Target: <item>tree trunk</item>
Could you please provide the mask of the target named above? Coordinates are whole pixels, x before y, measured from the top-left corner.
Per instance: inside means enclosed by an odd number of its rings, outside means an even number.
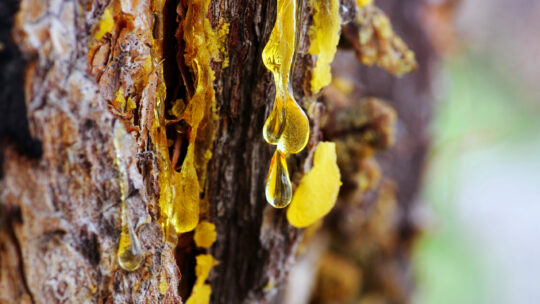
[[[427,125],[430,115],[432,50],[421,26],[422,0],[382,0],[376,3],[388,13],[395,29],[417,55],[419,69],[399,79],[378,68],[362,66],[354,57],[355,40],[345,35],[356,17],[354,0],[339,1],[343,34],[333,67],[334,78],[348,78],[355,87],[341,106],[333,106],[342,98],[334,83],[321,94],[313,95],[309,85],[315,60],[308,50],[313,11],[310,0],[297,0],[300,13],[292,86],[297,101],[308,111],[312,132],[306,150],[289,158],[290,174],[295,186],[311,166],[311,155],[320,140],[346,142],[346,134],[373,134],[396,142],[378,145],[360,141],[362,148],[378,152],[359,155],[352,165],[339,159],[344,184],[336,207],[316,233],[314,228],[298,229],[288,223],[284,210],[272,208],[265,200],[265,180],[273,148],[262,139],[262,126],[272,108],[275,91],[272,77],[260,58],[275,21],[276,1],[210,1],[206,16],[222,48],[208,60],[214,74],[215,105],[206,97],[205,115],[198,129],[173,112],[176,106],[188,108],[202,82],[188,52],[194,41],[185,38],[192,26],[188,15],[204,11],[204,0],[66,0],[52,1],[24,0],[6,1],[6,22],[1,24],[3,33],[11,33],[12,41],[3,36],[1,51],[7,54],[2,70],[2,120],[7,120],[0,130],[8,139],[3,141],[3,177],[0,183],[0,303],[185,303],[196,281],[196,256],[207,252],[218,260],[208,279],[212,292],[211,303],[284,303],[288,297],[287,276],[296,259],[303,260],[302,248],[316,248],[317,256],[333,265],[352,265],[362,275],[347,298],[334,298],[337,303],[377,297],[392,303],[407,303],[413,285],[408,256],[415,228],[411,216],[428,142]],[[179,234],[177,245],[171,245],[161,219],[163,215],[164,173],[168,170],[182,171],[189,147],[194,144],[197,179],[200,185],[199,217],[216,224],[217,240],[209,250],[195,246],[192,232]],[[119,267],[117,253],[123,225],[123,205],[144,251],[142,265],[132,272]],[[301,299],[324,303],[333,299],[320,282],[329,275],[323,268],[306,285],[318,286],[314,293]],[[342,132],[338,116],[351,111],[365,115],[371,123]],[[359,174],[383,176],[372,180],[365,189],[354,183]],[[392,109],[396,110],[398,122],[394,129]],[[378,117],[389,120],[381,128]],[[313,271],[317,263],[309,264]]]

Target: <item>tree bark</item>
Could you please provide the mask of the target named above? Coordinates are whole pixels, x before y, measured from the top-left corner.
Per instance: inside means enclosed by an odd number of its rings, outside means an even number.
[[[195,281],[195,255],[209,252],[220,262],[211,272],[212,303],[285,303],[288,272],[312,240],[324,240],[318,250],[320,257],[338,252],[341,260],[358,261],[358,254],[366,258],[352,264],[362,272],[364,284],[358,283],[351,297],[362,299],[375,294],[391,303],[407,303],[414,282],[410,273],[409,252],[415,229],[411,214],[420,180],[422,166],[429,140],[427,129],[431,108],[431,72],[434,56],[421,24],[422,0],[382,0],[376,3],[389,14],[396,30],[416,54],[420,69],[399,79],[378,68],[366,68],[355,59],[353,49],[343,36],[333,67],[333,76],[350,79],[355,86],[344,107],[333,107],[337,100],[332,88],[314,96],[309,87],[314,59],[308,52],[312,10],[309,0],[297,0],[301,14],[292,83],[296,99],[308,112],[312,134],[306,150],[289,158],[291,178],[296,185],[311,166],[311,154],[320,140],[344,140],[332,119],[354,108],[366,114],[365,98],[379,98],[388,102],[381,109],[376,101],[375,110],[391,116],[394,107],[398,117],[395,145],[375,148],[382,178],[357,196],[358,185],[348,184],[356,173],[368,172],[374,158],[366,156],[350,175],[342,168],[344,187],[337,205],[315,237],[304,237],[304,230],[289,225],[284,212],[267,205],[263,188],[273,148],[262,139],[262,126],[272,107],[275,90],[272,76],[262,64],[261,54],[275,22],[276,1],[211,1],[207,16],[214,31],[227,22],[229,27],[225,45],[228,68],[216,59],[212,61],[217,120],[206,124],[203,134],[215,134],[201,189],[201,216],[216,225],[217,242],[208,250],[195,247],[192,231],[180,235],[176,248],[167,243],[160,222],[160,173],[163,169],[157,129],[161,128],[170,142],[181,141],[180,160],[184,157],[188,139],[162,125],[177,98],[188,102],[194,88],[194,71],[186,66],[182,23],[190,0],[63,0],[55,1],[21,0],[14,23],[2,24],[2,30],[10,30],[14,54],[11,62],[25,62],[14,68],[25,81],[5,81],[2,90],[8,86],[25,93],[23,98],[6,97],[1,104],[27,108],[19,118],[0,129],[9,139],[2,142],[4,176],[0,182],[0,303],[185,303]],[[129,217],[134,221],[144,254],[142,267],[129,273],[118,266],[117,252],[121,229],[122,176],[128,184],[125,200]],[[355,5],[353,0],[342,0],[340,12],[344,28],[355,19]],[[350,132],[389,135],[375,123]],[[304,299],[323,303],[330,300],[323,289]],[[392,215],[377,216],[381,201],[391,201]],[[100,37],[107,9],[111,9],[113,26]],[[350,244],[363,244],[360,239],[373,241],[375,250],[368,252]],[[368,223],[395,222],[381,233]],[[115,131],[122,125],[128,132],[116,146]],[[173,158],[174,143],[166,157]],[[12,71],[2,68],[3,78]],[[311,282],[317,285],[322,272]],[[130,101],[136,107],[129,111]]]

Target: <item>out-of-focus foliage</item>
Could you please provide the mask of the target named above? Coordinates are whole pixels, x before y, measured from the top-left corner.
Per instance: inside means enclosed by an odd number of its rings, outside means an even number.
[[[467,224],[467,218],[475,216],[464,212],[460,202],[463,185],[475,181],[462,179],[472,169],[465,166],[476,154],[485,159],[493,155],[492,151],[503,147],[510,159],[515,158],[522,146],[529,147],[531,152],[536,151],[540,123],[537,112],[524,109],[518,100],[526,97],[511,88],[505,78],[493,70],[492,63],[478,55],[454,59],[446,63],[444,70],[448,86],[448,96],[442,100],[438,108],[433,130],[434,143],[426,181],[424,197],[433,211],[434,225],[427,227],[427,231],[416,247],[415,260],[419,281],[418,304],[442,304],[461,303],[465,304],[508,303],[502,299],[508,278],[504,268],[509,266],[494,262],[497,254],[490,250],[479,240],[481,232]],[[523,199],[520,193],[512,193],[515,200],[498,203],[493,201],[484,212],[487,217],[475,225],[494,232],[506,229],[493,218],[488,218],[488,214],[506,213],[513,214],[512,209],[519,207],[515,204]],[[472,207],[480,203],[472,197],[466,199],[466,204]],[[512,191],[509,181],[499,185],[505,192]],[[495,168],[506,165],[492,160],[488,166]],[[494,188],[478,189],[484,193],[493,192]],[[493,208],[508,208],[505,210],[491,212]],[[500,176],[499,180],[505,180],[506,176]],[[510,252],[518,248],[507,248]],[[509,222],[516,220],[509,218]]]

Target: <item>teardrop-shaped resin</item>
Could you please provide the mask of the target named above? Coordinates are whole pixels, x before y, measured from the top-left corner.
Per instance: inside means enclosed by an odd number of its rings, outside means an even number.
[[[272,158],[267,178],[266,187],[266,198],[269,204],[276,208],[284,208],[291,202],[292,196],[292,187],[288,171],[286,160],[284,153],[279,150],[276,150]]]
[[[277,145],[285,127],[285,123],[286,119],[285,114],[285,110],[283,96],[276,96],[273,109],[272,111],[266,120],[263,129],[263,136],[266,142],[270,144]]]
[[[133,271],[139,268],[143,259],[143,251],[141,247],[140,242],[133,228],[130,224],[127,213],[125,202],[122,202],[122,226],[120,240],[118,250],[118,263],[124,270],[129,271]]]
[[[284,116],[285,118],[284,127],[278,142],[278,149],[287,154],[292,154],[297,153],[304,149],[308,141],[310,129],[309,121],[305,113],[295,101],[292,95],[289,92],[286,97],[284,109]]]

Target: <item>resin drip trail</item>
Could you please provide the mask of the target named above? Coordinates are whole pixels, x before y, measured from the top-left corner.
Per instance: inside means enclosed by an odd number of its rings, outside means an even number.
[[[128,135],[124,126],[122,123],[117,123],[115,128],[113,141],[117,155],[116,156],[115,162],[118,168],[121,200],[121,232],[117,256],[118,254],[118,263],[124,270],[133,271],[139,268],[143,259],[143,251],[138,238],[129,218],[126,201],[125,202],[128,190],[128,184],[125,163],[121,161],[122,157],[121,152],[122,142]]]
[[[262,58],[265,65],[273,74],[276,88],[276,94],[273,109],[266,121],[263,128],[264,139],[269,143],[277,146],[278,151],[274,155],[269,172],[266,187],[266,196],[268,201],[272,206],[280,208],[289,205],[291,198],[291,194],[285,195],[282,190],[286,189],[290,192],[291,186],[285,158],[287,154],[300,152],[306,146],[309,136],[309,122],[306,115],[294,99],[289,77],[295,51],[296,39],[296,0],[277,0],[277,12],[276,21],[268,42],[263,51]],[[287,177],[277,176],[278,170]]]

